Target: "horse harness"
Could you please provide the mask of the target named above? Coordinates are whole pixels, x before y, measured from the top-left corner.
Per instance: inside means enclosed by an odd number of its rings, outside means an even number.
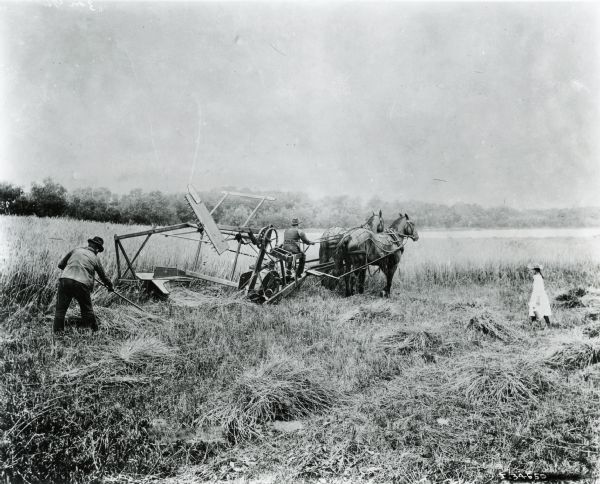
[[[404,247],[408,238],[411,238],[411,236],[400,234],[395,231],[390,229],[386,229],[383,233],[391,238],[392,242],[396,247],[390,250],[383,247],[375,239],[371,238],[370,241],[382,251],[386,253],[386,256],[394,253],[399,251],[404,252]]]

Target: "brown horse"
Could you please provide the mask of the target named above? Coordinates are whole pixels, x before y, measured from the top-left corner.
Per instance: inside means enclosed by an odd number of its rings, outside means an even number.
[[[374,265],[379,267],[386,277],[386,286],[381,292],[382,296],[389,297],[393,278],[401,258],[406,240],[411,237],[416,242],[419,237],[413,223],[406,214],[400,214],[399,218],[395,220],[385,232],[378,234],[364,228],[352,230],[343,235],[334,252],[335,267],[334,274],[339,275],[345,274],[346,297],[354,294],[355,273],[358,274],[358,292],[363,294],[366,271],[369,265]]]
[[[378,216],[373,212],[365,221],[361,226],[350,229],[336,226],[328,229],[323,233],[320,239],[319,252],[319,263],[325,263],[334,261],[334,256],[337,245],[342,239],[345,234],[351,231],[359,229],[367,229],[371,231],[375,228],[377,232],[383,232],[384,226],[381,209]],[[322,281],[322,285],[333,290],[337,286],[337,282],[331,279],[325,278]],[[377,222],[374,220],[378,217]]]

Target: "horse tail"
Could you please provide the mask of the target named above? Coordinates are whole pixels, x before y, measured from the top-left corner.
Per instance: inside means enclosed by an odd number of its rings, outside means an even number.
[[[329,258],[329,254],[328,245],[326,241],[320,243],[319,248],[319,262],[322,263],[328,262]]]
[[[328,262],[328,239],[330,230],[326,230],[321,236],[321,240],[319,244],[319,262],[322,263]]]
[[[340,257],[344,258],[348,251],[348,246],[351,239],[351,235],[347,232],[340,240],[337,244],[333,252],[336,260]]]

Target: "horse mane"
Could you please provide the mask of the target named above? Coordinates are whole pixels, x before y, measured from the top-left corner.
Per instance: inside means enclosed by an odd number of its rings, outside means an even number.
[[[379,209],[379,216],[378,214],[379,221],[378,226],[377,224],[376,231],[377,233],[381,233],[384,232],[385,227],[384,226],[384,222],[381,209],[380,211]]]
[[[397,231],[399,225],[401,221],[405,219],[408,220],[410,220],[409,219],[408,215],[400,213],[398,218],[393,221],[390,225],[389,228],[393,230]]]

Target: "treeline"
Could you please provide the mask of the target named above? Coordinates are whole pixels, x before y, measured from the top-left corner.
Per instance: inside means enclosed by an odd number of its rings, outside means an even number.
[[[507,207],[484,208],[475,204],[460,204],[448,205],[419,202],[391,202],[375,197],[365,202],[349,196],[326,197],[315,201],[302,193],[280,192],[268,192],[277,199],[273,202],[265,202],[251,222],[252,227],[272,224],[277,227],[285,227],[293,217],[298,217],[305,227],[324,228],[334,226],[352,227],[360,224],[374,211],[382,210],[387,226],[400,212],[407,213],[422,228],[457,228],[596,227],[600,226],[600,208],[541,210],[518,210]],[[129,224],[154,225],[166,225],[196,220],[182,194],[165,194],[159,191],[144,192],[140,188],[123,195],[116,194],[105,188],[90,188],[76,189],[69,193],[63,186],[47,177],[41,184],[34,183],[28,192],[22,187],[9,183],[0,183],[0,214],[28,215],[60,217]],[[219,223],[233,225],[244,224],[258,201],[231,197],[214,212],[214,217]],[[200,194],[210,210],[222,196],[221,191],[200,192]],[[240,191],[228,186],[225,190]]]

